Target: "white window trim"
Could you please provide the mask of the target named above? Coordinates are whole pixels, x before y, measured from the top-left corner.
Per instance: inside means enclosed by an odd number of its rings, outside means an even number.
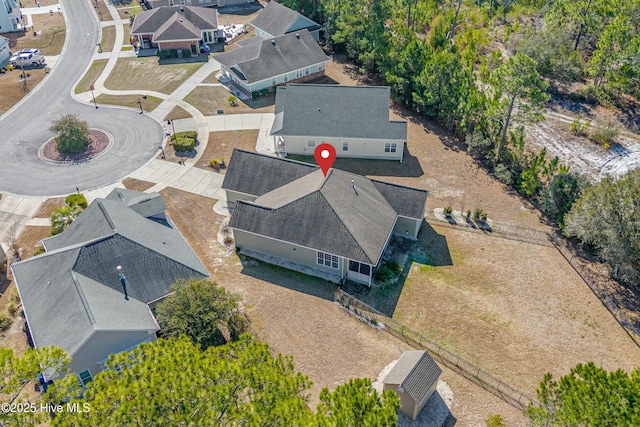
[[[342,151],[349,151],[349,142],[345,141],[344,140],[342,147]]]
[[[316,261],[318,265],[323,265],[321,266],[327,267],[338,270],[339,268],[339,258],[338,256],[327,253],[321,251],[317,251]],[[328,261],[329,265],[326,265]]]
[[[89,370],[85,370],[79,373],[78,372],[78,377],[82,385],[86,387],[86,386],[89,382],[93,381],[93,378],[90,371]],[[89,378],[89,380],[85,382],[82,378],[82,376],[80,376],[86,372],[88,374]]]
[[[316,146],[316,141],[314,140],[307,140],[307,147],[308,147],[312,148]]]
[[[384,152],[387,153],[396,153],[397,151],[397,143],[395,143],[387,142],[386,144],[385,142]]]

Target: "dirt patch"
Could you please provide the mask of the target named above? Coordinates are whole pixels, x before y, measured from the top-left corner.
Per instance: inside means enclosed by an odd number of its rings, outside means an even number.
[[[434,225],[419,234],[419,252],[413,252],[411,257],[423,257],[422,262],[412,264],[393,317],[448,349],[532,396],[545,373],[550,372],[557,376],[565,375],[576,364],[592,361],[608,370],[623,369],[629,371],[640,364],[640,351],[566,262],[553,247],[525,243],[493,237],[489,235]]]
[[[181,107],[179,106],[175,106],[170,112],[163,120],[166,121],[171,120],[175,120],[187,118],[191,118],[192,117],[190,113],[189,113]]]
[[[230,106],[229,97],[232,96],[230,92],[224,88],[219,86],[199,86],[190,93],[184,100],[198,109],[204,115],[215,115],[220,108],[226,114],[253,113],[265,113],[274,111],[275,97],[275,93],[265,97],[260,97],[255,100],[240,101],[238,98],[236,106]]]
[[[21,76],[21,71],[16,69],[0,75],[0,114],[3,114],[20,101],[26,95],[24,82]],[[27,75],[26,85],[28,90],[31,91],[46,75],[45,69],[40,68],[36,69],[24,70]]]
[[[115,36],[116,32],[115,29],[115,25],[111,26],[105,27],[102,28],[102,34],[101,45],[103,52],[112,52],[115,42]]]
[[[102,153],[109,146],[109,137],[104,132],[94,129],[89,129],[89,144],[83,152],[76,154],[68,154],[59,152],[56,146],[56,139],[54,138],[50,139],[44,146],[41,153],[44,158],[51,161],[60,162],[65,162],[74,163],[86,161]]]
[[[203,65],[203,63],[187,63],[167,64],[159,65],[157,57],[153,57],[141,58],[136,57],[132,58],[120,58],[117,62],[113,70],[105,82],[105,88],[117,90],[151,90],[169,94],[177,88]]]
[[[155,183],[150,182],[133,178],[126,178],[121,182],[127,189],[135,191],[143,192],[155,185]]]
[[[50,217],[54,210],[61,208],[65,205],[65,198],[62,197],[58,198],[54,198],[48,199],[40,205],[40,206],[33,216],[33,217],[38,218],[50,218]]]
[[[251,151],[255,151],[256,143],[259,131],[257,130],[237,130],[233,131],[210,132],[207,146],[200,160],[195,166],[202,169],[212,170],[212,166],[209,163],[211,159],[215,159],[219,160],[224,159],[226,165],[228,165],[234,148]],[[226,167],[222,168],[218,168],[219,173],[226,173]]]
[[[215,77],[219,72],[220,71],[216,71],[212,73],[203,80],[202,83],[212,83],[214,84],[219,83],[218,79]]]

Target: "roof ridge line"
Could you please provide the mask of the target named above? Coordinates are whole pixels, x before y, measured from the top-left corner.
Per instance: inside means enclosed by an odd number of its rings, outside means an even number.
[[[392,182],[384,181],[378,179],[368,178],[370,181],[377,182],[387,185],[415,190],[416,191],[429,193],[429,190],[422,189],[405,185],[401,184],[397,184]]]
[[[117,233],[117,231],[115,225],[106,210],[102,203],[104,199],[97,199],[93,202],[97,202],[99,208],[103,214],[109,225],[114,232]]]
[[[88,302],[75,275],[75,272],[72,268],[71,272],[71,276],[77,292],[78,292],[80,298],[86,313],[89,318],[90,323],[95,326],[96,322]]]

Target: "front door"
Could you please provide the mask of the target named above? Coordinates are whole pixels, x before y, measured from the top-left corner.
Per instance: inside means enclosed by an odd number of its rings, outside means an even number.
[[[197,46],[196,44],[192,44],[191,47],[191,51],[192,55],[196,55],[198,54],[197,50]]]

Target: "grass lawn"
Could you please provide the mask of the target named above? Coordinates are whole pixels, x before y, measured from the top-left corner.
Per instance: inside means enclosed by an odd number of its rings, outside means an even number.
[[[108,60],[104,59],[105,60],[97,60],[92,63],[89,69],[78,84],[76,85],[75,90],[76,94],[82,93],[90,90],[90,86],[94,84],[103,71],[107,64]]]
[[[97,104],[106,104],[126,106],[135,108],[139,108],[137,100],[140,99],[144,112],[152,112],[163,100],[149,95],[146,100],[136,95],[109,95],[103,94],[96,97]]]
[[[112,19],[104,0],[99,0],[95,1],[95,0],[91,2],[92,6],[95,8],[100,20],[103,21],[111,21]],[[98,7],[96,9],[96,5],[97,3]]]
[[[203,83],[219,83],[219,80],[215,77],[219,72],[220,71],[216,71],[212,73],[203,80]]]
[[[121,18],[124,19],[128,19],[132,17],[136,14],[140,12],[142,12],[142,8],[139,4],[135,4],[132,6],[117,7],[118,12]]]
[[[25,48],[38,48],[44,56],[51,55],[59,55],[64,44],[66,31],[64,17],[55,13],[53,15],[43,14],[32,16],[34,26],[37,33],[36,37],[33,36],[33,31],[30,27],[29,30],[23,33],[15,33],[17,45],[15,51]],[[13,35],[7,35],[7,37],[13,37]]]
[[[225,159],[225,164],[228,165],[234,148],[237,148],[250,151],[255,151],[256,143],[259,131],[257,130],[236,130],[230,131],[210,132],[207,146],[202,157],[196,166],[203,169],[209,170],[213,170],[209,163],[210,159]],[[226,169],[225,167],[218,172],[225,173]]]
[[[102,27],[102,36],[101,43],[103,52],[108,52],[112,51],[114,46],[115,40],[115,26]]]
[[[236,106],[231,106],[228,100],[231,95],[229,91],[222,87],[217,86],[213,87],[209,86],[199,86],[186,96],[185,101],[189,103],[195,107],[205,115],[215,115],[218,109],[223,109],[225,114],[252,113],[265,113],[274,111],[275,95],[272,94],[267,97],[261,97],[254,101],[253,100],[245,101],[238,100]]]
[[[125,187],[130,190],[143,192],[155,185],[154,183],[142,180],[131,178],[125,178],[122,182]]]
[[[175,106],[170,112],[163,120],[165,121],[170,120],[175,120],[187,118],[191,118],[192,117],[190,113],[189,113],[181,107],[179,106]]]
[[[129,25],[124,25],[123,28],[124,28],[123,43],[124,45],[128,45],[131,44],[131,39],[130,41],[131,36],[130,34],[131,30],[131,26]]]
[[[608,370],[623,369],[629,371],[640,365],[640,351],[555,248],[495,237],[483,233],[435,225],[424,226],[409,257],[415,260],[403,287],[393,317],[397,320],[532,396],[546,371],[561,377],[577,364],[592,361]]]
[[[119,58],[114,69],[105,82],[105,86],[110,89],[119,90],[152,90],[168,94],[172,92],[201,67],[204,63],[192,63],[172,64],[158,65],[158,57],[137,58]]]
[[[25,95],[23,82],[20,78],[21,70],[13,70],[4,74],[0,74],[0,114],[2,114],[8,110],[22,99]],[[27,86],[29,90],[33,89],[46,75],[45,70],[41,68],[39,69],[24,70],[29,76],[27,79]]]
[[[61,197],[57,198],[53,198],[49,199],[42,203],[38,210],[33,217],[38,218],[49,218],[55,209],[59,209],[65,205],[65,197]]]

